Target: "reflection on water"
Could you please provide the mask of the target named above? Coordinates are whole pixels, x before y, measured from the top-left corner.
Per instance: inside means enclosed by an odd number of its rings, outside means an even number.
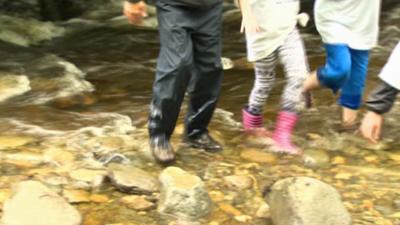
[[[223,196],[222,200],[214,200],[217,204],[225,202],[232,205],[243,214],[252,216],[252,224],[267,224],[269,220],[254,216],[262,198],[260,189],[256,187],[241,193],[226,190],[222,178],[234,174],[250,174],[260,183],[270,183],[284,177],[305,175],[318,178],[331,184],[339,190],[356,224],[392,224],[400,222],[399,216],[396,212],[400,211],[400,143],[398,139],[400,128],[398,119],[400,114],[399,101],[392,112],[387,115],[383,143],[374,147],[352,134],[339,134],[333,129],[340,116],[335,97],[329,91],[323,90],[314,92],[315,107],[304,113],[296,131],[296,142],[306,150],[306,157],[300,158],[271,155],[268,164],[244,159],[242,153],[250,149],[258,151],[262,149],[257,140],[244,136],[240,129],[240,109],[246,103],[253,80],[251,66],[246,63],[243,37],[236,30],[237,26],[231,21],[225,28],[224,56],[234,60],[236,68],[226,71],[221,100],[209,131],[226,146],[223,153],[214,155],[188,149],[179,144],[182,132],[182,118],[178,124],[173,140],[178,149],[179,158],[176,165],[205,179],[208,189]],[[46,52],[50,52],[74,64],[86,74],[85,79],[95,87],[95,91],[53,100],[44,105],[27,104],[27,100],[33,96],[23,96],[2,106],[0,113],[0,134],[9,137],[21,136],[34,138],[25,144],[8,146],[9,151],[1,154],[8,155],[15,152],[39,152],[53,146],[66,149],[78,157],[75,167],[104,168],[98,159],[120,153],[130,159],[130,163],[158,174],[162,168],[151,161],[147,151],[146,121],[158,48],[158,34],[155,30],[123,28],[94,27],[70,34],[51,43],[31,50],[12,49],[15,54],[4,62],[1,68],[20,68],[19,64],[41,57]],[[135,224],[169,224],[154,211],[142,213],[127,209],[116,201],[122,194],[107,186],[97,192],[107,195],[112,201],[101,204],[80,204],[79,209],[86,217],[86,224],[108,224],[129,221]],[[400,8],[384,13],[380,45],[372,53],[367,91],[377,83],[377,75],[392,48],[400,38]],[[318,35],[304,34],[312,69],[324,62],[324,54]],[[271,127],[276,115],[284,79],[279,79],[265,109],[266,126]],[[41,165],[21,165],[10,161],[1,166],[2,175],[18,180],[15,175],[25,175]],[[215,221],[219,224],[239,224],[232,214],[221,208],[216,207],[212,214],[203,221]],[[9,188],[10,183],[0,182],[2,188]],[[41,67],[32,69],[41,72]],[[278,76],[283,77],[280,68]],[[41,98],[40,94],[32,97]]]

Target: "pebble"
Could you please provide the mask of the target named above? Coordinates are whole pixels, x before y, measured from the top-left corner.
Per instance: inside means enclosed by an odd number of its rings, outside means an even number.
[[[253,183],[253,181],[251,177],[243,175],[232,175],[234,176],[230,176],[224,177],[224,181],[228,188],[239,191],[242,190],[249,189],[252,187]]]
[[[239,216],[243,214],[237,209],[231,205],[227,203],[219,203],[218,205],[221,210],[230,215],[235,216]]]
[[[90,193],[87,192],[82,190],[71,190],[65,189],[67,190],[63,190],[63,197],[70,203],[83,203],[90,202]]]
[[[252,217],[247,215],[238,215],[240,216],[235,216],[234,219],[238,221],[243,223],[247,223],[251,221],[252,219]]]
[[[265,204],[262,204],[259,208],[256,213],[256,217],[259,218],[269,218],[270,216],[270,208],[268,204],[264,203]]]
[[[90,201],[97,203],[105,203],[110,201],[109,197],[106,195],[94,194],[90,196]]]
[[[320,150],[306,150],[303,156],[303,161],[306,167],[313,168],[325,168],[330,166],[330,158],[326,151]]]
[[[336,156],[332,159],[331,163],[334,165],[341,165],[346,163],[346,159],[344,157],[340,156]]]
[[[138,211],[142,211],[154,209],[157,206],[152,202],[148,201],[144,196],[130,195],[131,196],[126,196],[120,199],[121,203],[122,203],[127,206],[127,207]]]

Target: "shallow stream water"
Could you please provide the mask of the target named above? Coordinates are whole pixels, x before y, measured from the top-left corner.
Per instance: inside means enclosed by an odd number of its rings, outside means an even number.
[[[261,140],[243,135],[240,123],[240,110],[246,102],[253,82],[253,70],[245,59],[244,38],[238,31],[238,20],[226,21],[224,32],[224,56],[233,60],[234,68],[226,71],[219,105],[209,130],[226,147],[222,153],[210,154],[185,147],[180,143],[185,105],[173,139],[173,144],[178,150],[178,159],[175,165],[204,179],[215,206],[210,216],[201,220],[201,224],[270,224],[270,218],[257,218],[256,213],[263,201],[262,190],[281,178],[294,176],[308,176],[317,178],[334,186],[341,194],[346,206],[352,215],[354,224],[400,224],[400,112],[399,101],[386,117],[382,143],[375,145],[368,143],[355,134],[336,133],[335,127],[340,120],[340,110],[332,93],[324,90],[314,92],[314,107],[304,112],[296,129],[295,142],[305,150],[305,157],[293,157],[277,155],[268,152]],[[12,55],[1,53],[5,66],[17,61],[28,62],[45,53],[51,53],[71,62],[88,75],[84,78],[96,87],[94,92],[55,100],[45,104],[31,104],[33,98],[41,98],[40,95],[26,97],[22,96],[11,102],[1,105],[0,116],[0,143],[2,155],[0,186],[4,189],[11,188],[11,183],[29,178],[43,180],[56,188],[77,187],[70,183],[51,183],[51,178],[64,176],[57,172],[57,166],[44,163],[36,164],[30,162],[22,163],[17,159],[11,160],[6,156],[17,153],[41,154],[44,150],[55,146],[73,153],[76,157],[71,169],[83,168],[102,169],[104,160],[118,153],[128,158],[124,162],[148,170],[156,177],[163,168],[152,161],[148,154],[146,122],[156,59],[158,52],[158,35],[156,29],[98,26],[79,29],[51,42],[23,51],[18,48],[1,47]],[[107,196],[109,202],[76,204],[84,217],[84,225],[125,224],[167,224],[171,221],[161,216],[154,210],[138,212],[119,204],[118,200],[123,194],[117,191],[109,184],[98,190],[86,190]],[[379,46],[372,52],[367,91],[377,84],[377,76],[391,50],[400,38],[400,7],[383,12]],[[303,33],[312,70],[324,62],[324,52],[318,34],[304,32]],[[279,107],[280,92],[285,81],[279,68],[277,83],[265,107],[266,126],[272,127]],[[252,189],[240,192],[227,189],[222,177],[235,174],[250,175],[254,181]],[[240,222],[237,215],[247,215],[248,222]],[[237,210],[228,210],[226,205],[232,206]],[[266,153],[259,159],[258,152]],[[36,169],[48,170],[45,174]]]

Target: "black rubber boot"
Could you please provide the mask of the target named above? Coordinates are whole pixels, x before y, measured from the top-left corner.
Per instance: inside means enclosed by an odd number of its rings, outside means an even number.
[[[208,152],[217,152],[223,150],[222,146],[207,133],[203,133],[199,135],[198,135],[195,137],[194,138],[186,136],[184,139],[184,142],[191,147],[196,148],[203,149]]]
[[[150,138],[150,148],[155,161],[161,164],[168,164],[174,162],[176,157],[173,149],[166,135],[157,135]]]

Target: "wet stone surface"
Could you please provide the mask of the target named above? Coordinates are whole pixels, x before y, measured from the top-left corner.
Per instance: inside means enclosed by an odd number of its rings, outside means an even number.
[[[22,210],[10,213],[4,203],[13,198],[13,184],[29,180],[40,181],[67,209],[71,205],[80,213],[71,212],[72,218],[63,220],[67,224],[79,223],[77,217],[82,216],[82,225],[166,225],[175,224],[234,225],[245,224],[272,225],[271,207],[263,198],[272,191],[273,184],[281,179],[304,176],[314,178],[328,184],[337,190],[355,225],[391,225],[400,223],[400,146],[398,142],[400,110],[398,101],[386,118],[382,143],[371,145],[355,134],[337,133],[334,128],[340,119],[335,97],[328,91],[314,92],[315,107],[304,112],[295,132],[295,142],[305,150],[305,155],[297,157],[281,155],[269,152],[264,139],[246,136],[242,132],[240,110],[246,104],[253,81],[252,65],[247,62],[243,36],[237,31],[240,20],[239,11],[229,4],[225,6],[224,53],[226,68],[221,98],[209,128],[211,134],[224,144],[224,151],[214,154],[185,147],[181,142],[184,117],[183,112],[178,121],[179,125],[171,141],[177,151],[177,160],[174,166],[199,179],[203,184],[201,193],[208,195],[210,203],[200,211],[202,216],[189,221],[168,216],[158,211],[163,201],[163,189],[159,184],[158,177],[166,168],[154,163],[148,150],[147,118],[158,48],[158,37],[154,21],[151,15],[141,27],[132,27],[122,18],[113,18],[120,15],[119,3],[113,1],[112,7],[98,8],[70,21],[56,24],[44,24],[21,17],[12,23],[2,25],[5,31],[1,34],[0,51],[0,177],[0,201],[3,217],[9,218],[20,217]],[[377,75],[391,49],[398,40],[399,9],[386,4],[383,11],[380,46],[372,51],[370,63],[367,93],[377,82]],[[281,91],[284,85],[281,67],[277,71],[277,82],[264,110],[265,126],[272,131],[279,106]],[[303,32],[312,69],[324,62],[324,52],[319,37],[313,33]],[[31,37],[26,37],[30,30],[19,29],[32,22],[42,27]],[[184,188],[192,182],[183,179]],[[186,101],[182,111],[187,112]],[[44,207],[39,213],[47,213]]]

